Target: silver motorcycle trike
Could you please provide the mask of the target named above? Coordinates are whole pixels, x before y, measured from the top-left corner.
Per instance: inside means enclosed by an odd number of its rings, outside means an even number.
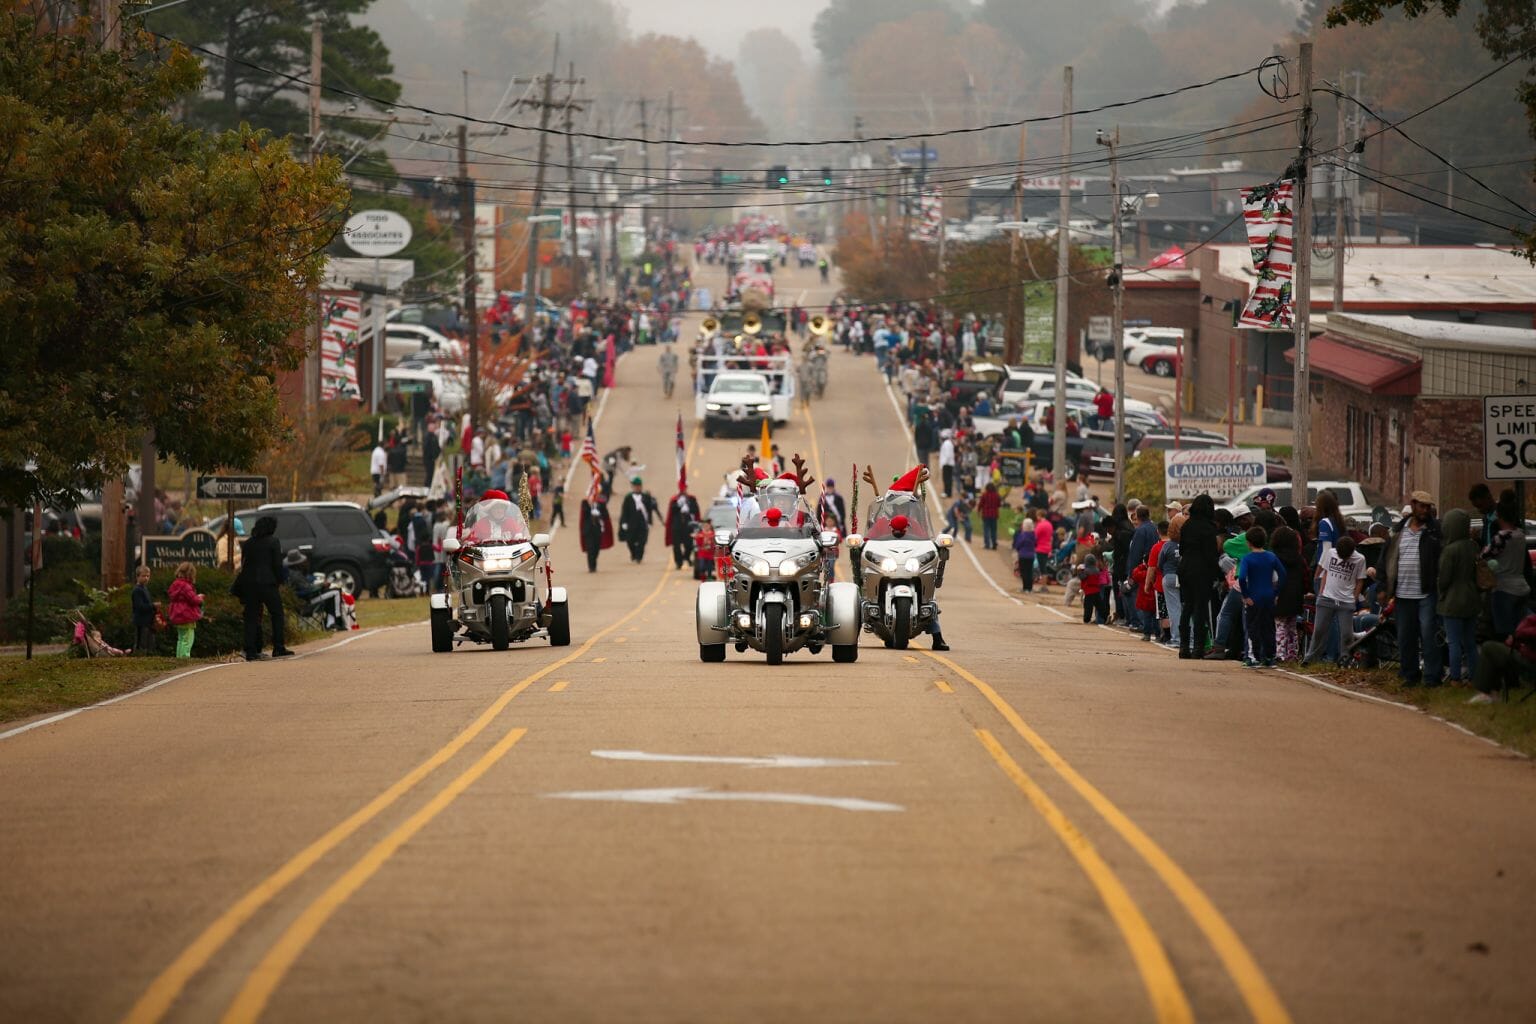
[[[570,645],[570,622],[566,588],[553,586],[547,553],[550,537],[546,534],[532,534],[519,509],[508,499],[486,499],[475,504],[467,514],[457,536],[449,534],[442,547],[448,558],[448,593],[431,595],[430,604],[431,639],[433,652],[450,652],[456,642],[488,643],[496,650],[506,650],[511,643],[546,638],[555,647]]]
[[[799,494],[760,494],[744,501],[748,507],[738,531],[716,531],[717,542],[730,545],[730,577],[701,583],[697,594],[696,625],[702,662],[723,662],[728,643],[744,653],[748,648],[764,653],[769,664],[780,664],[786,655],[803,648],[813,655],[830,645],[834,662],[856,662],[860,628],[857,590],[851,583],[827,581],[823,551],[839,542],[835,532],[817,531],[813,513]]]
[[[870,507],[865,533],[847,537],[854,583],[859,588],[863,628],[884,640],[887,647],[906,649],[909,640],[930,627],[937,615],[936,591],[942,586],[944,572],[953,542],[949,535],[932,531],[926,505],[911,492],[889,491]]]

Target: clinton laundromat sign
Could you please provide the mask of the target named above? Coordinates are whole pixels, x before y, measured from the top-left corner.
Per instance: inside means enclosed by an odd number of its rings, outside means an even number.
[[[1204,492],[1217,501],[1226,501],[1266,481],[1266,452],[1262,449],[1187,449],[1165,452],[1165,487],[1168,500],[1191,500]]]

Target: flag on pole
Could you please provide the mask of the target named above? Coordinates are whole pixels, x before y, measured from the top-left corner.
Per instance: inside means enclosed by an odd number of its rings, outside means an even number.
[[[769,467],[769,471],[771,475],[775,472],[772,466],[772,446],[770,422],[771,414],[763,418],[760,442],[760,456]]]
[[[601,486],[604,476],[597,450],[592,420],[588,419],[587,426],[580,455],[581,460],[589,466],[592,476],[587,495],[588,502],[596,504],[601,495]]]
[[[682,417],[679,411],[676,424],[676,460],[678,476],[678,493],[686,492],[687,476],[687,469],[686,462],[687,454]]]

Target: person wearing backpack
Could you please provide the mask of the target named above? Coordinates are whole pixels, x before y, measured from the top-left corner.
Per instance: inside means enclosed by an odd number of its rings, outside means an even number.
[[[1442,519],[1443,546],[1437,568],[1438,607],[1447,636],[1449,650],[1447,680],[1471,683],[1475,671],[1477,658],[1476,627],[1483,603],[1478,581],[1479,549],[1470,532],[1470,515],[1462,509],[1451,509]]]
[[[195,567],[189,562],[183,562],[176,568],[175,577],[168,590],[169,605],[167,619],[177,632],[176,657],[180,659],[190,658],[195,637],[196,623],[201,619],[204,596],[195,590]]]

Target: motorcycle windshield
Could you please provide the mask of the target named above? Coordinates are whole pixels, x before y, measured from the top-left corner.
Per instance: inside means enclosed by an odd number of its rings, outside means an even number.
[[[759,493],[755,500],[755,506],[746,519],[739,535],[743,539],[764,539],[772,537],[798,538],[812,535],[814,531],[814,517],[809,507],[798,494]]]
[[[461,536],[465,543],[476,545],[529,542],[531,536],[528,526],[520,511],[512,502],[501,499],[489,499],[477,503],[466,513]]]
[[[896,535],[890,523],[900,515],[906,519],[905,539],[928,540],[934,536],[926,504],[909,492],[888,492],[870,507],[865,537],[870,540],[893,539]]]

